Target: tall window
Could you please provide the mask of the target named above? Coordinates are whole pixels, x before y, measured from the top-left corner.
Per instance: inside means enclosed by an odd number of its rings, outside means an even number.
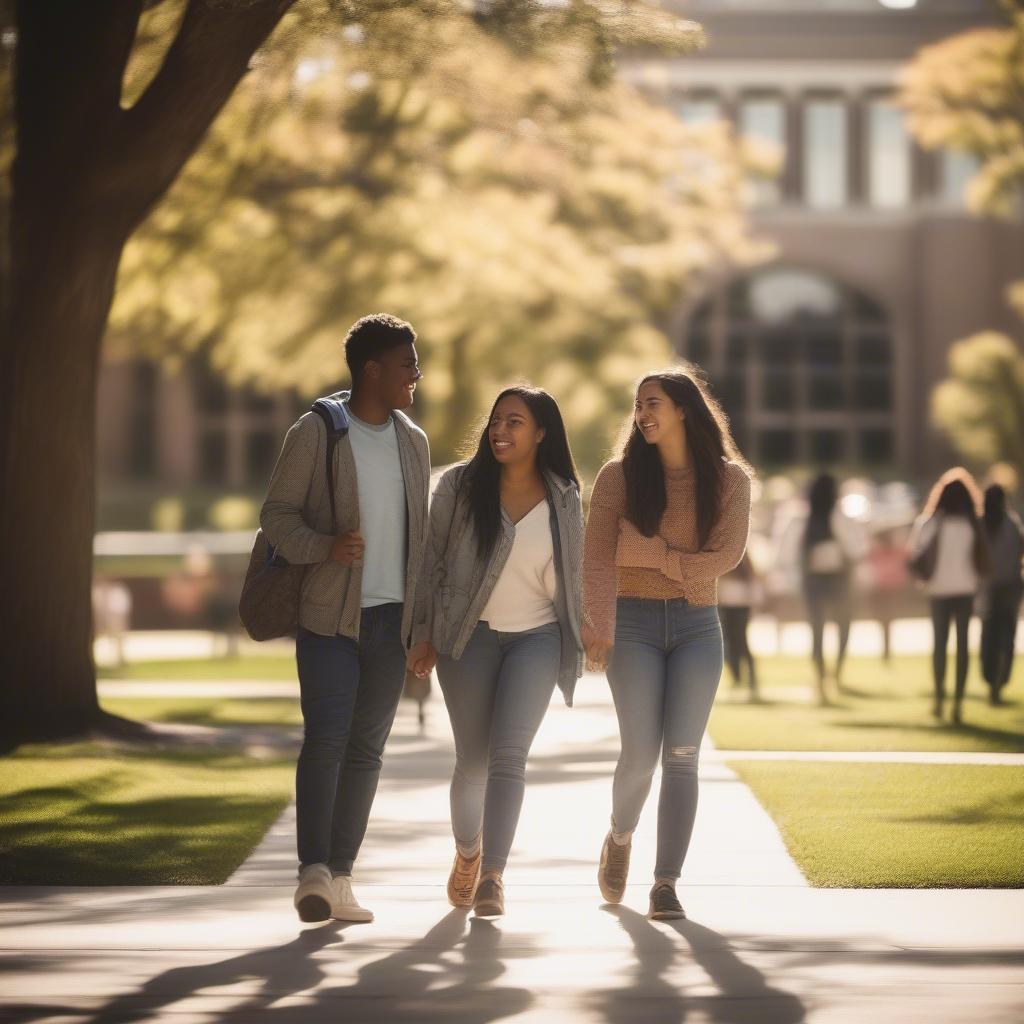
[[[785,108],[782,99],[767,96],[746,98],[739,107],[740,134],[752,141],[769,156],[777,162],[780,175],[785,154]],[[749,183],[751,197],[754,205],[763,206],[778,203],[780,196],[779,180],[759,177]]]
[[[805,201],[809,206],[819,208],[835,208],[845,204],[848,196],[847,173],[847,108],[842,99],[814,98],[807,101],[804,108],[804,161]]]
[[[264,486],[269,478],[285,431],[293,418],[293,394],[286,392],[266,393],[247,388],[234,388],[201,357],[197,357],[192,367],[193,394],[198,425],[198,468],[201,481],[214,486],[227,487]]]
[[[966,190],[968,182],[978,172],[979,162],[974,155],[959,150],[943,150],[941,154],[940,168],[941,172],[940,189],[940,199],[944,204],[961,209],[966,209]]]
[[[705,300],[692,317],[684,347],[685,354],[707,370],[714,390],[729,416],[742,451],[765,467],[820,463],[876,465],[890,461],[893,455],[893,367],[891,341],[886,313],[868,296],[817,273],[798,268],[774,267],[743,277]]]
[[[875,100],[868,105],[868,199],[872,206],[884,208],[903,207],[910,199],[910,146],[902,111],[886,100]]]
[[[718,99],[712,95],[679,93],[675,95],[670,102],[671,108],[684,123],[693,124],[707,123],[719,119],[722,115],[721,105]]]

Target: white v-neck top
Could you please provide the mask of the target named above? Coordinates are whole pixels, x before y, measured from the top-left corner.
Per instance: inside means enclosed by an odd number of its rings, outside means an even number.
[[[495,586],[480,616],[494,630],[504,632],[521,632],[557,621],[554,603],[556,592],[556,577],[553,546],[549,518],[550,511],[547,500],[542,500],[515,525],[515,536],[511,551]]]

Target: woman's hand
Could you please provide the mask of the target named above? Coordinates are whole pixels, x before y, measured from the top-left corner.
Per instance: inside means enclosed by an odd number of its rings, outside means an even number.
[[[584,648],[587,671],[603,671],[607,667],[608,655],[613,645],[606,639],[602,637],[590,626],[583,625],[581,638]]]
[[[435,667],[437,659],[437,651],[429,641],[423,641],[410,649],[407,655],[407,661],[406,665],[407,671],[413,672],[418,678],[427,678]]]

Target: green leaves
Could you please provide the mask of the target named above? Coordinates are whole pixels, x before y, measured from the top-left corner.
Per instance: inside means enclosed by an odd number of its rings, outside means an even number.
[[[417,326],[426,378],[415,411],[431,434],[437,460],[449,459],[497,386],[521,377],[550,388],[566,407],[575,441],[590,464],[600,459],[629,403],[632,377],[671,358],[669,340],[651,325],[676,304],[697,275],[723,260],[755,257],[738,197],[745,164],[728,130],[686,127],[623,83],[593,74],[611,44],[694,46],[700,33],[648,4],[516,3],[436,4],[300,4],[282,23],[170,194],[126,250],[108,342],[112,351],[144,351],[160,358],[203,350],[235,382],[315,392],[337,385],[343,366],[340,342],[349,323],[370,310],[389,309]]]

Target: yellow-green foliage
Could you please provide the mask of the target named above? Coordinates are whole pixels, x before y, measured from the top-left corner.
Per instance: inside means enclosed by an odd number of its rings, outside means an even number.
[[[347,325],[365,313],[383,308],[409,318],[418,330],[425,377],[415,412],[431,433],[436,462],[448,459],[500,384],[522,377],[552,390],[564,405],[582,462],[597,463],[629,403],[632,377],[670,359],[670,345],[658,325],[700,274],[724,261],[756,258],[739,199],[745,168],[740,148],[724,127],[689,128],[610,75],[609,46],[654,41],[677,51],[700,43],[699,28],[644,5],[575,4],[566,6],[492,5],[506,19],[500,25],[467,17],[464,3],[324,5],[310,0],[285,18],[174,187],[126,249],[109,334],[111,352],[147,352],[167,359],[200,349],[234,381],[315,392],[335,386],[344,375],[340,343]]]
[[[908,113],[909,125],[918,142],[927,148],[947,148],[967,152],[979,158],[980,166],[966,193],[969,206],[978,213],[1011,215],[1024,185],[1024,3],[1003,1],[1009,20],[1006,28],[989,28],[967,31],[921,50],[903,75],[901,101]]]
[[[949,358],[950,376],[936,387],[932,396],[931,410],[933,421],[947,432],[959,450],[969,458],[981,464],[1003,461],[1013,464],[1019,475],[1024,469],[1024,352],[1012,339],[1000,333],[989,330],[959,342],[952,347]]]
[[[1024,188],[1024,4],[1019,0],[1001,0],[1008,20],[1005,28],[985,28],[962,33],[921,50],[904,72],[900,100],[907,112],[909,126],[917,141],[927,148],[947,148],[968,153],[979,159],[979,169],[967,186],[967,204],[976,213],[1011,218],[1019,215]],[[1024,469],[1024,358],[1018,341],[991,330],[968,338],[953,347],[950,359],[951,376],[932,395],[932,417],[964,455],[981,463],[1003,461],[1015,464],[1018,474]],[[1010,286],[1007,299],[1024,317],[1024,281]]]

